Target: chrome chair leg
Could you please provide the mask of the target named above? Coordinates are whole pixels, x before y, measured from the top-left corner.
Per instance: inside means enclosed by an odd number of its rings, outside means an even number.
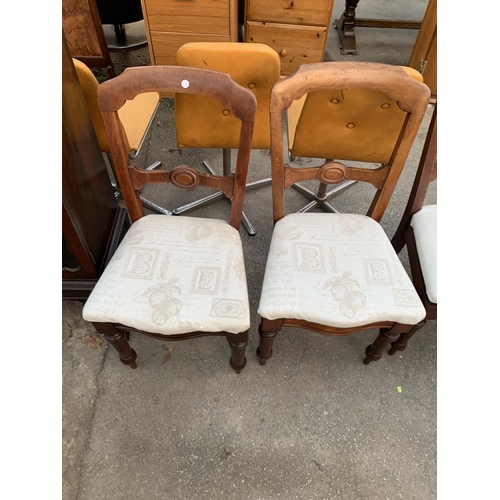
[[[339,213],[327,200],[332,195],[340,192],[357,182],[357,181],[348,180],[341,183],[329,191],[327,192],[328,184],[321,182],[317,192],[315,193],[299,183],[293,184],[292,187],[311,201],[297,212],[299,213],[304,213],[317,207],[322,209],[325,211],[333,213]]]

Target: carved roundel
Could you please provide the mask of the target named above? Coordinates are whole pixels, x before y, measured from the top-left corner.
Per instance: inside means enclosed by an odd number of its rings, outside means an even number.
[[[322,182],[330,184],[333,183],[337,183],[343,181],[347,176],[347,168],[343,164],[335,162],[336,163],[329,163],[322,166],[318,171],[317,175],[317,179]]]
[[[200,182],[200,178],[198,172],[194,168],[187,166],[180,166],[173,169],[170,174],[170,179],[171,183],[178,187],[187,189],[196,187]]]

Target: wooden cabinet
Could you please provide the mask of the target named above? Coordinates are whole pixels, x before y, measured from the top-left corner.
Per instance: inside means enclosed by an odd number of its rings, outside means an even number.
[[[237,25],[238,13],[237,0],[141,0],[149,46],[151,62],[154,65],[175,65],[175,56],[178,49],[185,43],[198,41],[217,42],[238,41]]]
[[[116,76],[110,56],[95,0],[62,0],[62,25],[64,34],[72,56],[73,57],[80,60],[89,67],[106,67],[110,78]]]
[[[334,0],[246,0],[245,17],[245,42],[262,43],[269,45],[280,55],[281,63],[281,75],[288,75],[297,69],[301,64],[322,62],[328,35]]]
[[[62,298],[84,299],[88,297],[109,258],[113,253],[121,237],[124,226],[126,212],[118,207],[103,157],[99,147],[87,106],[76,73],[66,41],[63,34],[62,83],[62,254]]]

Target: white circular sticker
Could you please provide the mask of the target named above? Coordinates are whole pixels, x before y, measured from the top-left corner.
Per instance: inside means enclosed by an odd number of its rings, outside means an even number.
[[[184,88],[188,88],[189,86],[190,85],[188,80],[184,80],[181,82],[181,86]]]

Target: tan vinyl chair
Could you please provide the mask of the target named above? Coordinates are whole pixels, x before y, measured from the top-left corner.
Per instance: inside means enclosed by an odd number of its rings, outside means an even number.
[[[393,107],[381,111],[384,117],[391,116],[385,129],[377,127],[378,114],[374,114],[371,122],[364,117],[359,127],[359,117],[363,115],[367,108],[386,105],[384,97],[379,94],[358,90],[333,91],[326,90],[303,96],[300,100],[293,102],[287,113],[288,129],[289,156],[292,161],[296,157],[304,157],[328,159],[380,162],[387,162],[404,121],[404,116]],[[326,183],[320,181],[317,193],[298,183],[294,184],[294,188],[311,201],[298,211],[306,212],[315,208],[334,213],[339,213],[328,201],[332,196],[342,191],[357,181],[345,180],[329,190]],[[423,82],[422,75],[412,68],[404,67],[406,73],[419,82]],[[348,99],[349,106],[345,105]]]
[[[426,315],[424,321],[437,319],[437,204],[424,205],[425,198],[430,184],[437,179],[437,105],[435,105],[420,162],[409,199],[404,214],[391,242],[395,250],[399,254],[406,244],[408,252],[413,283],[426,310]],[[399,339],[391,344],[390,355],[405,350],[408,342],[416,331],[400,335]]]
[[[127,101],[118,114],[125,134],[126,148],[130,159],[136,159],[139,154],[154,117],[159,104],[160,96],[155,92],[148,92],[137,96],[133,101]],[[111,150],[98,104],[97,98],[99,83],[90,69],[82,61],[72,58],[91,118],[101,151],[105,154],[112,165]],[[141,195],[141,199],[145,206],[153,211],[167,215],[173,215],[169,211],[159,206]],[[110,173],[112,184],[118,195],[120,191],[113,169]],[[154,170],[160,166],[161,162],[157,161],[147,167],[147,170]]]
[[[121,75],[102,84],[98,91],[99,103],[117,174],[132,224],[90,295],[83,309],[83,318],[93,324],[118,351],[121,362],[135,369],[137,355],[128,342],[126,331],[136,331],[157,339],[173,341],[213,335],[225,336],[231,348],[230,366],[238,373],[244,368],[250,318],[247,287],[241,240],[239,231],[256,106],[254,95],[234,82],[228,75],[212,71],[175,66],[152,66],[126,69]],[[186,92],[217,98],[241,123],[235,173],[224,177],[199,173],[191,166],[178,166],[171,170],[145,171],[129,165],[128,144],[119,115],[119,109],[142,93],[152,91],[161,93]],[[139,190],[148,183],[169,183],[180,188],[190,189],[198,185],[220,190],[232,199],[229,224],[222,220],[192,217],[177,217],[154,214],[146,216],[139,197]]]
[[[229,74],[234,81],[251,91],[257,97],[257,110],[254,135],[251,148],[270,150],[269,102],[272,87],[280,79],[280,62],[278,54],[267,45],[255,43],[249,44],[229,42],[192,42],[184,45],[177,51],[176,60],[177,65],[214,70]],[[231,149],[238,148],[239,123],[229,111],[217,101],[200,96],[194,96],[186,94],[178,94],[175,98],[176,129],[178,148],[221,148],[223,152],[223,171],[225,176],[231,172]],[[216,193],[173,210],[175,216],[224,198],[223,193]],[[247,184],[247,190],[271,183],[271,178],[267,177]],[[256,231],[243,212],[242,221],[249,235],[254,235]],[[202,162],[210,173],[215,172],[209,162]]]
[[[345,335],[368,329],[381,329],[377,338],[366,350],[364,364],[380,359],[385,348],[402,334],[417,328],[425,315],[425,310],[416,291],[380,223],[427,109],[430,93],[427,86],[413,78],[401,67],[372,63],[329,62],[301,66],[296,72],[275,85],[271,95],[271,143],[274,228],[265,273],[258,312],[261,317],[259,346],[256,354],[263,365],[272,357],[274,339],[282,327],[292,326],[334,336]],[[357,166],[348,166],[338,161],[326,161],[323,165],[294,168],[284,162],[283,116],[285,111],[306,94],[311,101],[330,92],[324,106],[329,107],[321,118],[312,117],[310,139],[304,154],[324,156],[326,151],[320,149],[324,134],[329,133],[330,137],[349,147]],[[367,215],[355,213],[294,213],[285,215],[285,191],[298,181],[317,180],[326,184],[336,184],[345,180],[370,183],[375,189],[373,199],[369,189]],[[375,157],[382,163],[375,169],[372,162]],[[363,91],[365,106],[359,97]]]

